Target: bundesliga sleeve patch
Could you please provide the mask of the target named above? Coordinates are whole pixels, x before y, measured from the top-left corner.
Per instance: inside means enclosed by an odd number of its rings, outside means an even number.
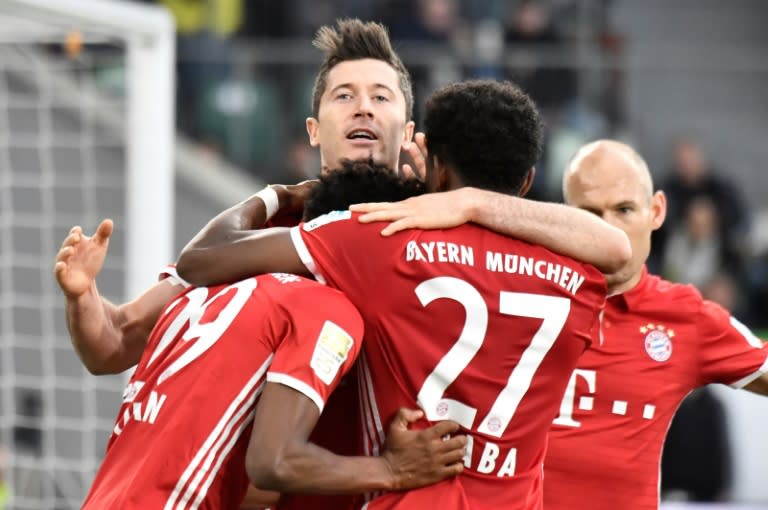
[[[327,384],[331,384],[343,362],[347,359],[348,355],[354,344],[354,340],[347,332],[337,325],[330,321],[326,321],[324,324],[316,343],[310,365],[320,380]]]
[[[304,223],[303,227],[305,231],[311,231],[322,226],[338,221],[351,219],[352,211],[346,210],[344,211],[334,211],[317,217],[309,221]]]

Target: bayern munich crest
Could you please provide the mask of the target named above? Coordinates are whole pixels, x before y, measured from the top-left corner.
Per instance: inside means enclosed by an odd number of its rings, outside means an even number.
[[[640,332],[646,335],[644,341],[645,349],[648,355],[654,360],[658,362],[666,362],[671,357],[672,351],[672,342],[671,340],[674,336],[674,331],[666,328],[662,325],[651,324],[647,324],[639,328]]]

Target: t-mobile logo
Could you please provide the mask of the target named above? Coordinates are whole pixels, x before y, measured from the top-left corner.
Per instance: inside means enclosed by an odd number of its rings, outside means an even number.
[[[595,403],[596,379],[596,370],[577,369],[573,371],[560,406],[560,414],[554,420],[552,424],[577,428],[581,426],[581,422],[574,419],[573,415],[576,408],[582,411],[592,411]],[[620,416],[636,416],[637,406],[630,406],[627,400],[614,400],[609,413]],[[655,417],[655,405],[646,403],[642,407],[641,415],[644,420],[651,420]],[[586,382],[587,392],[578,396],[577,400],[576,391],[579,377]]]
[[[578,408],[582,410],[592,410],[594,403],[594,395],[596,388],[596,372],[593,370],[575,369],[572,374],[566,389],[560,408],[560,414],[553,422],[553,424],[574,427],[579,427],[581,422],[574,420],[573,416],[576,393],[576,387],[579,376],[587,382],[588,394],[579,397],[578,404]]]

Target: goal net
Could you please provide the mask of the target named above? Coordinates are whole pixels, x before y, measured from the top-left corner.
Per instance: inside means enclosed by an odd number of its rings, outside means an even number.
[[[0,507],[17,510],[79,508],[102,458],[125,382],[125,376],[94,376],[87,373],[72,350],[64,319],[64,301],[52,274],[53,261],[61,242],[73,225],[80,225],[90,234],[103,217],[114,218],[116,227],[107,260],[98,282],[103,295],[114,302],[125,302],[153,283],[157,270],[171,259],[173,196],[173,78],[174,36],[172,20],[162,8],[111,0],[3,0],[0,4],[0,445],[4,453],[0,457],[4,488],[0,486]]]

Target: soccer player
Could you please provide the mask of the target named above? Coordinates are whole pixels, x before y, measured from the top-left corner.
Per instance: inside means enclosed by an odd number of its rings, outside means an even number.
[[[410,142],[413,126],[411,121],[412,99],[410,77],[393,49],[382,25],[349,20],[339,22],[336,28],[324,27],[318,33],[315,43],[325,54],[313,95],[313,116],[306,121],[311,143],[319,146],[323,167],[337,166],[340,158],[371,158],[392,168],[397,168],[400,147],[403,143],[413,153],[419,149]],[[92,238],[84,235],[81,228],[75,227],[64,242],[60,255],[77,262],[56,264],[56,277],[66,296],[66,317],[73,344],[86,368],[94,374],[117,373],[136,365],[146,345],[148,336],[163,307],[185,287],[172,266],[165,269],[163,279],[133,301],[116,306],[99,295],[96,279],[107,249],[111,223],[103,223]],[[542,209],[533,201],[521,217],[530,228],[520,235],[534,241],[540,236],[555,248],[607,269],[617,260],[616,252],[624,241],[589,215],[571,217],[555,209]],[[350,408],[350,394],[356,396],[354,385],[346,380],[331,397],[321,418],[314,439],[339,453],[350,454],[356,452],[354,436],[359,435],[352,427],[356,424],[354,407]],[[303,199],[309,187],[305,186],[272,186],[281,199],[281,211],[271,220],[283,224],[301,210]],[[317,500],[307,504],[303,498],[294,508],[306,507],[319,508]],[[340,501],[331,501],[329,508],[342,506]],[[244,201],[242,210],[247,211],[251,201]],[[79,256],[69,258],[76,250]]]
[[[413,106],[413,95],[409,76],[399,57],[393,50],[385,28],[378,23],[365,23],[359,20],[342,20],[334,27],[321,27],[313,44],[324,52],[325,57],[317,76],[313,96],[313,116],[306,120],[311,145],[319,147],[323,168],[339,166],[340,159],[371,158],[392,168],[397,168],[401,146],[408,146],[413,134],[413,123],[410,119]],[[71,274],[62,266],[56,272],[57,280],[71,298],[66,301],[67,321],[73,343],[84,365],[94,374],[119,373],[137,363],[150,331],[164,306],[184,288],[171,266],[163,274],[169,277],[151,287],[134,301],[117,306],[100,297],[95,284],[95,276],[102,264],[92,265],[91,261],[103,260],[108,236],[84,237],[81,227],[74,227],[64,244],[70,246],[82,241],[89,244],[90,255],[86,256],[84,270]],[[303,199],[310,186],[279,186],[279,191],[289,203],[272,220],[278,223],[298,222],[303,209]],[[77,292],[68,291],[68,286],[76,286]]]
[[[404,493],[389,492],[367,502],[368,508],[485,508],[528,509],[541,508],[542,468],[547,432],[577,358],[590,343],[599,341],[599,313],[605,298],[605,280],[595,268],[537,246],[469,224],[449,231],[413,231],[405,235],[381,237],[378,225],[361,225],[350,211],[337,211],[290,229],[239,231],[231,227],[233,211],[225,211],[201,231],[179,258],[178,267],[181,276],[197,282],[237,279],[242,272],[288,269],[314,275],[316,279],[344,292],[359,309],[366,325],[360,380],[364,415],[366,453],[375,454],[383,448],[384,434],[380,424],[390,420],[399,406],[420,406],[429,422],[451,419],[460,423],[470,439],[464,461],[465,471],[454,479]],[[522,195],[530,188],[534,164],[540,155],[542,133],[538,112],[529,97],[511,83],[475,81],[446,86],[427,100],[425,120],[428,151],[426,187],[432,191],[471,185]],[[254,215],[256,224],[266,221],[264,203]]]
[[[393,50],[385,28],[378,23],[366,23],[359,20],[342,20],[334,27],[322,27],[313,42],[324,54],[313,93],[312,117],[306,120],[311,145],[319,146],[322,167],[338,166],[340,158],[373,158],[397,169],[401,145],[407,147],[413,132],[411,117],[413,98],[410,78],[398,55]],[[80,250],[82,264],[75,266],[59,265],[55,273],[60,286],[65,290],[67,322],[74,347],[88,370],[96,374],[120,372],[136,364],[146,344],[149,333],[161,310],[184,286],[171,265],[163,271],[163,279],[133,301],[118,305],[112,304],[99,295],[95,280],[106,252],[109,235],[84,236],[81,228],[74,227],[61,250]],[[352,380],[348,378],[333,395],[321,420],[315,438],[340,453],[355,452],[356,421],[348,417],[355,415],[356,390]],[[303,198],[310,186],[279,186],[280,194],[289,197],[289,203],[273,219],[274,223],[295,225],[301,215]],[[296,508],[303,506],[318,508],[318,502],[299,502]],[[339,501],[331,501],[330,508],[342,505]],[[100,225],[99,232],[112,226]]]
[[[386,488],[406,489],[452,476],[461,470],[464,437],[443,441],[440,437],[459,429],[457,424],[447,423],[443,430],[433,430],[427,441],[407,429],[408,413],[397,418],[389,432],[389,451],[380,457],[341,457],[316,447],[307,441],[329,395],[354,362],[359,352],[363,329],[362,320],[353,305],[341,293],[295,275],[271,274],[246,279],[231,285],[190,288],[167,306],[157,324],[126,389],[104,459],[82,508],[86,509],[207,508],[237,508],[247,490],[246,461],[256,482],[264,479],[295,491],[356,492]],[[248,447],[254,408],[258,410]]]
[[[374,23],[364,23],[358,20],[339,21],[337,28],[322,27],[314,43],[326,53],[313,93],[313,116],[306,120],[311,143],[319,147],[323,168],[338,166],[341,159],[373,158],[374,162],[397,169],[401,145],[420,159],[419,147],[411,142],[413,123],[410,119],[413,99],[409,75],[391,45],[384,26]],[[185,287],[172,266],[163,271],[164,278],[132,301],[117,305],[101,297],[95,281],[107,248],[108,235],[85,236],[77,225],[65,239],[62,249],[83,249],[82,264],[74,271],[64,264],[56,266],[55,275],[66,296],[66,319],[73,344],[84,366],[93,374],[120,373],[136,364],[162,308]],[[589,215],[575,215],[552,204],[520,201],[520,221],[515,222],[518,237],[534,242],[546,243],[552,249],[588,262],[603,270],[612,270],[625,251],[624,240]],[[284,224],[287,218],[300,216],[304,197],[311,186],[306,185],[269,187],[279,196],[281,208],[271,221]],[[237,226],[244,229],[250,228],[251,204],[262,200],[250,198],[237,206],[243,211]]]
[[[649,510],[659,508],[659,469],[663,441],[671,420],[682,399],[694,389],[714,381],[768,396],[768,347],[727,311],[702,297],[694,287],[669,282],[648,273],[644,265],[649,254],[651,233],[662,225],[666,212],[666,199],[662,191],[655,191],[645,160],[629,146],[612,140],[600,140],[581,147],[564,174],[563,191],[568,204],[591,212],[625,231],[632,242],[632,258],[624,268],[608,277],[610,291],[603,324],[604,342],[591,347],[580,359],[551,430],[545,466],[545,509],[561,510],[584,508],[599,510]],[[368,204],[357,207],[371,213],[364,221],[396,220],[386,231],[390,235],[405,227],[448,228],[470,220],[502,232],[518,206],[511,199],[479,190],[460,190],[446,194],[420,196],[398,204]]]

